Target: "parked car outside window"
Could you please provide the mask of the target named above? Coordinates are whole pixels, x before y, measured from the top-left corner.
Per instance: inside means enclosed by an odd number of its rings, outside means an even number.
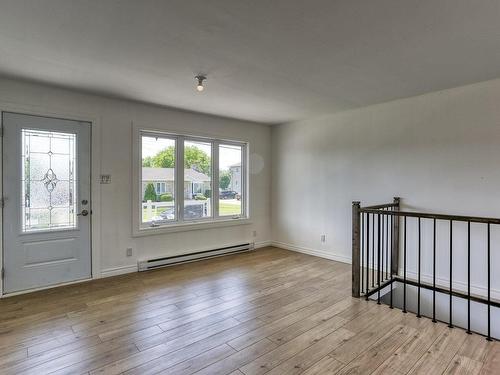
[[[238,199],[236,198],[240,195],[235,191],[227,190],[229,191],[220,191],[219,196],[220,199]]]

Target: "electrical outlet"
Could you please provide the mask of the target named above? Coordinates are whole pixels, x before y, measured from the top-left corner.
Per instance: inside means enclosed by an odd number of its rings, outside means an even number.
[[[253,237],[257,237],[257,231],[254,230],[252,233]]]
[[[131,248],[127,248],[126,251],[126,255],[127,257],[131,257],[133,253],[133,249]]]
[[[321,242],[322,243],[326,243],[326,235],[324,234],[323,235],[322,234],[320,238]]]

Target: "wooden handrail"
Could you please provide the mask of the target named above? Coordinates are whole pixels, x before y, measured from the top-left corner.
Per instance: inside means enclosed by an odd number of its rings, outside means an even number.
[[[399,207],[399,202],[391,202],[393,203],[382,204],[370,206],[361,207],[360,209],[364,210],[367,209],[381,209],[386,208]]]
[[[360,208],[360,212],[365,213],[385,215],[401,216],[421,218],[435,219],[440,220],[447,220],[479,223],[500,224],[500,219],[498,218],[479,217],[473,216],[451,215],[441,214],[427,213],[417,212],[403,211],[385,210],[381,210],[369,208]]]

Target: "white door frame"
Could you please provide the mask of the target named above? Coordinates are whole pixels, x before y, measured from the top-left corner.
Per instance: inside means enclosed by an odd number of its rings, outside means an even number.
[[[101,201],[101,192],[99,179],[101,168],[101,126],[98,117],[94,115],[70,112],[59,109],[51,109],[34,105],[0,102],[0,112],[13,112],[30,115],[61,118],[71,120],[89,122],[91,125],[91,194],[92,198],[91,243],[91,278],[87,280],[83,280],[27,290],[19,292],[6,294],[3,293],[3,278],[0,278],[0,298],[31,292],[37,290],[52,288],[56,286],[84,282],[93,279],[97,279],[101,277]],[[2,269],[4,264],[3,260],[4,256],[3,249],[3,230],[0,230],[0,269]],[[2,144],[0,141],[0,181],[3,181],[3,173],[2,169],[3,161],[3,155]],[[0,182],[0,197],[3,197],[3,186]],[[3,213],[0,217],[0,228],[3,228]]]

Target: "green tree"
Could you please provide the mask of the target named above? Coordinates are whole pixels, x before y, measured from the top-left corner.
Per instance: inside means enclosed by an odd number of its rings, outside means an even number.
[[[219,178],[220,179],[219,183],[219,187],[223,190],[229,189],[227,188],[229,187],[231,180],[231,176],[230,172],[226,170],[227,171],[221,171]]]
[[[154,156],[151,159],[151,167],[160,168],[174,168],[175,164],[175,148],[174,146],[170,146],[165,149],[160,151]]]
[[[152,158],[149,156],[142,159],[142,167],[152,167]]]
[[[211,175],[211,170],[210,166],[211,160],[210,155],[208,155],[202,150],[195,146],[188,146],[184,148],[184,167],[189,169],[190,168],[207,175]],[[163,150],[162,150],[152,157],[147,157],[143,158],[142,165],[143,167],[166,168],[174,168],[175,164],[175,150],[174,146],[170,146]]]
[[[152,183],[148,183],[150,184],[147,184],[144,195],[144,201],[146,201],[150,200],[154,202],[157,200],[157,197],[155,189],[153,184]]]
[[[184,148],[184,167],[189,169],[190,168],[210,176],[211,172],[210,164],[211,162],[210,155],[207,155],[204,151],[200,149],[195,146],[189,146]]]

